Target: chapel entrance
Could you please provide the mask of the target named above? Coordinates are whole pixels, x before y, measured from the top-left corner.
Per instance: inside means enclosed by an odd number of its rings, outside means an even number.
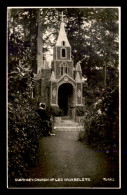
[[[63,115],[66,116],[70,116],[72,118],[74,107],[75,109],[74,102],[75,102],[74,99],[74,90],[73,86],[69,83],[65,83],[61,85],[60,86],[58,90],[58,102],[59,108],[63,111]]]

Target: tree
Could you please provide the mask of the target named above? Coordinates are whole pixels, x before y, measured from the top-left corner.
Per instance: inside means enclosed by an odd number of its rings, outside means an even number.
[[[15,182],[15,178],[20,178],[24,177],[24,178],[29,176],[29,168],[36,163],[36,152],[38,141],[42,133],[42,126],[40,118],[36,112],[36,108],[31,103],[31,95],[32,89],[34,85],[33,74],[33,60],[36,60],[36,55],[33,55],[36,50],[35,43],[34,39],[36,39],[36,34],[34,34],[34,30],[36,27],[36,21],[35,23],[36,14],[35,10],[26,10],[22,9],[16,10],[18,9],[12,9],[10,15],[9,19],[8,40],[8,172],[9,186],[15,186],[19,185]],[[34,22],[35,26],[30,25]],[[27,18],[27,24],[25,23]]]
[[[118,53],[119,49],[118,36],[118,8],[54,8],[48,9],[43,9],[44,14],[43,27],[42,31],[44,35],[43,37],[44,49],[47,48],[53,47],[57,38],[60,24],[60,15],[62,10],[64,14],[66,22],[65,21],[66,26],[65,26],[68,38],[70,43],[72,47],[72,55],[74,60],[74,64],[81,60],[82,71],[83,69],[83,74],[87,77],[89,85],[95,86],[97,84],[102,86],[106,84],[108,85],[115,80],[118,82]]]

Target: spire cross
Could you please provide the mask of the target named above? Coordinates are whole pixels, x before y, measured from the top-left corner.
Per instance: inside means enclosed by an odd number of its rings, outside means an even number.
[[[60,17],[61,15],[61,22],[65,22],[63,20],[65,15],[63,15],[63,11],[62,10]]]

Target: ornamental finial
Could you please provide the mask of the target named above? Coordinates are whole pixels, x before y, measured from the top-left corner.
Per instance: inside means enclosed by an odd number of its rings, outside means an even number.
[[[62,10],[60,17],[61,15],[61,22],[64,22],[64,16],[66,15],[63,15],[63,11]]]

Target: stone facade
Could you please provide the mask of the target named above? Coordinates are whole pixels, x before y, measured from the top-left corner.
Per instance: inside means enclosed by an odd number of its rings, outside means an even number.
[[[35,76],[36,84],[35,91],[36,93],[32,96],[40,101],[46,103],[47,108],[48,107],[50,106],[59,108],[63,111],[63,115],[68,116],[69,116],[74,119],[75,119],[76,115],[76,109],[79,107],[83,107],[82,94],[83,85],[82,78],[82,72],[81,67],[79,62],[75,66],[71,57],[71,47],[67,38],[67,37],[64,26],[64,22],[62,20],[61,24],[58,38],[54,47],[53,52],[53,60],[50,67],[47,61],[45,60],[44,59],[43,64],[40,72],[40,65],[38,66],[39,68],[38,74]]]

